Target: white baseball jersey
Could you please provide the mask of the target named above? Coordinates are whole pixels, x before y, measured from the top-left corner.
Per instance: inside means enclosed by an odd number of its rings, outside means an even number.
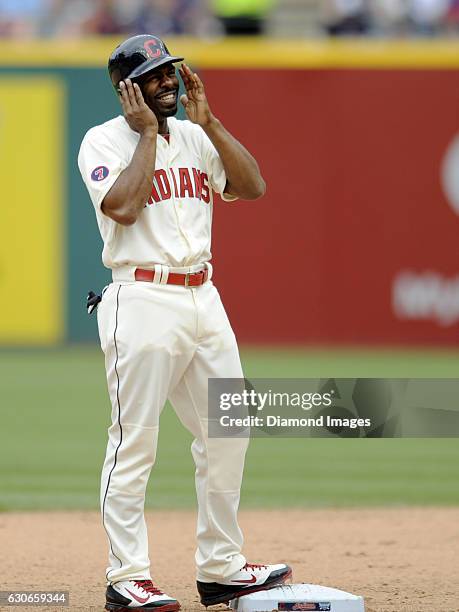
[[[190,122],[169,118],[170,141],[158,134],[155,171],[151,194],[136,222],[130,226],[122,226],[102,213],[101,205],[105,196],[123,170],[129,165],[140,138],[139,134],[131,129],[123,116],[119,116],[89,130],[83,139],[78,158],[78,165],[96,211],[98,225],[104,244],[102,260],[105,266],[112,269],[124,266],[153,267],[155,263],[175,267],[182,267],[205,263],[211,259],[211,229],[213,198],[213,190],[222,195],[223,199],[230,201],[237,198],[224,194],[226,176],[222,163],[214,146],[200,127]]]

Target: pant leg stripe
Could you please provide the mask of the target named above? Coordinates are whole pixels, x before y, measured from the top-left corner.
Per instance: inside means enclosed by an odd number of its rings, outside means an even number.
[[[117,294],[116,313],[115,320],[114,339],[115,353],[116,355],[114,368],[115,370],[117,381],[117,392],[118,422],[120,433],[120,437],[118,445],[115,452],[114,462],[109,474],[106,487],[102,508],[102,517],[103,525],[108,537],[111,551],[113,555],[120,563],[120,569],[122,566],[122,560],[114,553],[111,539],[109,534],[105,525],[105,505],[112,474],[117,464],[117,460],[118,452],[122,443],[123,433],[121,422],[121,410],[119,390],[120,390],[120,380],[117,367],[118,363],[118,349],[116,336],[118,325],[119,297],[121,286],[120,284]],[[108,581],[108,571],[106,577]]]

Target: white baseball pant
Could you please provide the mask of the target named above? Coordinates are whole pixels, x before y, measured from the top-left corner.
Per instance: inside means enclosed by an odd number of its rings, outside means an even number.
[[[198,580],[211,582],[230,575],[246,564],[241,552],[243,538],[237,520],[237,515],[247,439],[208,439],[207,387],[209,377],[243,377],[236,340],[218,293],[212,282],[192,288],[143,282],[112,283],[106,291],[98,310],[99,335],[104,353],[109,393],[112,406],[112,421],[101,481],[101,511],[110,546],[107,579],[110,583],[128,579],[147,579],[151,577],[146,523],[144,517],[145,492],[150,472],[155,460],[160,414],[168,397],[180,420],[195,438],[191,449],[196,467],[195,478],[198,506],[196,566]]]

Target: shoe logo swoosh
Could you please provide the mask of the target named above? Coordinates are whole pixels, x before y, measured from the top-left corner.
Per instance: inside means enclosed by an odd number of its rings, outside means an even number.
[[[147,602],[149,598],[149,595],[148,595],[144,598],[136,595],[126,588],[126,590],[138,603],[143,604]]]
[[[252,574],[252,575],[251,579],[247,580],[233,580],[230,582],[239,583],[248,584],[252,584],[256,582],[257,578]]]

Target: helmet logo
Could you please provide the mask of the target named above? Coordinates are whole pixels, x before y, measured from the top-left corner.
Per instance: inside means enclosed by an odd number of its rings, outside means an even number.
[[[147,53],[149,58],[156,58],[161,56],[162,54],[159,41],[155,39],[151,39],[146,41],[145,40],[144,45],[143,45]],[[155,49],[151,48],[153,47],[157,47]]]

